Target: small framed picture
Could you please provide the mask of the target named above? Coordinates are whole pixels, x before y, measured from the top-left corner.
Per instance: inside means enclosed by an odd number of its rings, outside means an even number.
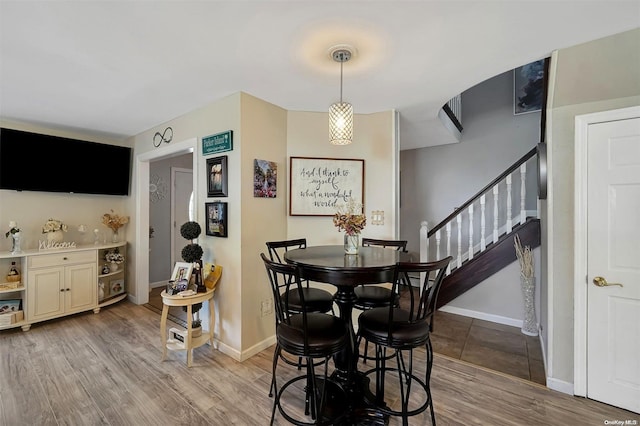
[[[124,291],[124,280],[122,279],[118,279],[116,280],[112,280],[110,283],[110,295],[113,295],[121,293]]]
[[[277,163],[265,160],[255,159],[254,162],[254,197],[265,198],[275,198],[277,194]]]
[[[213,202],[209,203],[205,203],[206,225],[206,235],[221,237],[227,237],[227,219],[228,215],[227,208],[227,202]]]
[[[21,310],[20,307],[21,303],[21,299],[14,299],[10,300],[0,300],[0,314],[12,313]]]
[[[193,265],[192,263],[182,262],[176,262],[171,278],[171,280],[177,282],[175,283],[179,285],[182,280],[188,283],[192,273]]]
[[[227,197],[227,183],[228,179],[227,166],[227,156],[223,156],[207,159],[207,165],[208,197]]]

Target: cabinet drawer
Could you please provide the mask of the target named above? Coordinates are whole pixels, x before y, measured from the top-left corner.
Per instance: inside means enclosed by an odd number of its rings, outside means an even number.
[[[97,262],[96,254],[96,250],[85,250],[87,251],[67,252],[55,253],[43,255],[28,256],[28,268],[35,268],[57,266],[62,266],[70,264]]]

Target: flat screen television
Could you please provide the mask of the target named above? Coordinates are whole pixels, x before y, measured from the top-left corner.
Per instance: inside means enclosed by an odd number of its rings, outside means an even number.
[[[33,133],[12,129],[0,128],[0,189],[11,190],[113,195],[128,195],[130,184],[132,148]]]

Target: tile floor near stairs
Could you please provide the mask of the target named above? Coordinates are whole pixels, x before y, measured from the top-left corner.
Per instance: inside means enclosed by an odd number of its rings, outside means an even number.
[[[517,377],[546,386],[546,380],[539,337],[533,337],[522,334],[520,328],[457,315],[440,311],[436,311],[434,330],[431,338],[434,352]]]

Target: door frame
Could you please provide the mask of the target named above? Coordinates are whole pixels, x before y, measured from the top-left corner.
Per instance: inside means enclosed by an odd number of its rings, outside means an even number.
[[[195,192],[193,188],[193,171],[190,169],[178,167],[170,167],[170,174],[171,195],[170,214],[171,227],[170,238],[170,253],[171,265],[174,265],[178,261],[182,261],[182,259],[177,259],[174,257],[176,248],[176,234],[180,232],[178,227],[174,226],[176,220],[175,213],[175,209],[176,203],[175,198],[176,190],[176,173],[180,172],[183,173],[187,172],[192,174],[192,193],[195,200]]]
[[[196,137],[171,145],[167,145],[154,150],[139,154],[136,158],[135,168],[136,172],[136,198],[135,202],[136,222],[135,237],[136,245],[134,258],[135,262],[136,291],[134,303],[139,304],[149,303],[149,200],[148,194],[150,181],[150,162],[185,154],[192,153],[193,184],[195,208],[194,212],[197,218],[198,194],[197,187],[198,165],[198,159],[197,150],[198,138]]]
[[[574,395],[587,397],[587,312],[587,255],[588,251],[587,242],[587,211],[588,207],[587,186],[588,134],[589,126],[593,124],[615,121],[640,117],[640,107],[625,108],[575,116],[575,133],[574,204],[575,208],[574,215],[574,355]]]

